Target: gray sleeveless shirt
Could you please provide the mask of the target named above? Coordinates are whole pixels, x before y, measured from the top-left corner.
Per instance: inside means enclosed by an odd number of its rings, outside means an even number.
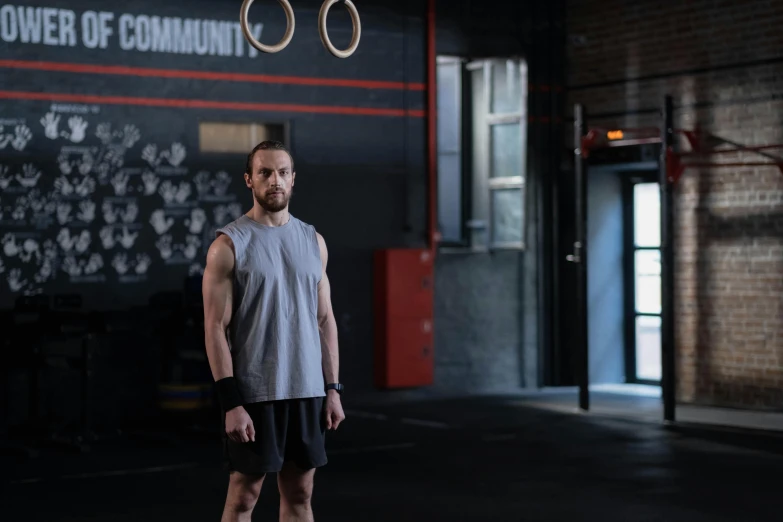
[[[244,215],[235,221],[216,231],[216,235],[225,234],[233,241],[235,256],[233,313],[228,332],[228,341],[233,361],[233,371],[245,403],[325,396],[320,337],[317,319],[318,295],[317,286],[321,278],[322,266],[315,228],[291,216],[285,225],[274,227],[263,225]]]

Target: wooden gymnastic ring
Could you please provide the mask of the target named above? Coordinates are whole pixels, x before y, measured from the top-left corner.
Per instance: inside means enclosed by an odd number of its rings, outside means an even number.
[[[327,24],[327,18],[329,10],[333,4],[341,0],[326,0],[321,8],[319,15],[319,30],[321,39],[324,45],[335,57],[342,58],[346,58],[352,55],[358,47],[361,36],[361,23],[358,11],[351,0],[342,0],[350,14],[353,25],[353,33],[351,42],[349,46],[346,50],[338,50],[331,42],[328,35]]]
[[[262,52],[269,53],[276,53],[282,51],[290,42],[294,34],[295,28],[295,18],[293,9],[288,0],[278,0],[285,11],[287,22],[287,26],[286,31],[281,41],[274,45],[266,45],[259,42],[253,35],[248,22],[249,9],[255,0],[244,0],[242,6],[240,14],[240,26],[247,41],[255,48]]]

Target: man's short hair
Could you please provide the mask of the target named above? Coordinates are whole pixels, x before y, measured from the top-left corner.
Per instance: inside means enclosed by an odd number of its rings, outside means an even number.
[[[282,142],[274,140],[267,140],[257,144],[247,157],[246,169],[246,173],[252,176],[252,170],[253,160],[256,153],[261,150],[281,150],[286,152],[291,160],[291,169],[294,173],[294,161],[291,153]]]

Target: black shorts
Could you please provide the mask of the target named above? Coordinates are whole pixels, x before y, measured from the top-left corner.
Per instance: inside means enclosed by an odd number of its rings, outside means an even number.
[[[326,464],[325,437],[326,427],[323,409],[324,397],[263,402],[248,404],[244,406],[253,422],[255,433],[255,442],[238,443],[229,439],[225,432],[225,415],[221,414],[225,470],[251,475],[256,475],[280,471],[284,462],[291,461],[304,470],[320,467]]]

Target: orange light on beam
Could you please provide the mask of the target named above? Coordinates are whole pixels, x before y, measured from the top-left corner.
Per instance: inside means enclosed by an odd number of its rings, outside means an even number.
[[[622,130],[613,130],[607,132],[607,138],[610,140],[619,140],[623,139],[624,135]]]

